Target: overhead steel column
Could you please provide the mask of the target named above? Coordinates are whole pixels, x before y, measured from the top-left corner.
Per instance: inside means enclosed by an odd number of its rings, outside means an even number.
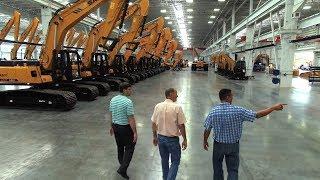
[[[52,17],[52,11],[50,7],[42,7],[41,10],[41,21],[43,30],[42,31],[43,35],[46,36],[48,29],[49,24]]]
[[[246,75],[248,76],[252,76],[253,64],[253,52],[251,51],[246,51],[245,53],[246,69]],[[254,29],[253,25],[248,25],[246,29],[246,42],[245,49],[249,49],[253,47],[254,30]]]
[[[294,0],[285,0],[285,9],[284,24],[283,28],[281,32],[281,53],[280,58],[281,56],[280,63],[280,70],[281,74],[280,87],[291,87],[292,82],[293,66],[294,59],[294,55],[296,48],[295,44],[294,43],[290,43],[290,40],[295,39],[295,36],[297,32],[297,25],[298,19],[292,18],[292,16],[294,5]]]
[[[250,0],[249,10],[249,14],[252,14],[253,10],[253,0]]]
[[[230,35],[230,47],[229,45],[230,49],[230,52],[235,52],[236,50],[236,36],[237,35],[234,34]],[[231,53],[230,54],[229,56],[233,59],[236,60],[235,58],[235,54]]]

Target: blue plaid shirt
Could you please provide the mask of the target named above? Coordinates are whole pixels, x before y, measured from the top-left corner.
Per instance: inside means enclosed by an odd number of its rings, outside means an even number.
[[[256,116],[256,112],[240,107],[229,104],[229,103],[225,102],[213,107],[211,111],[208,115],[205,121],[204,125],[207,130],[212,129],[213,129],[214,133],[213,137],[215,141],[223,143],[235,143],[239,141],[241,137],[242,131],[242,125],[244,121],[249,121],[253,122],[254,121]]]

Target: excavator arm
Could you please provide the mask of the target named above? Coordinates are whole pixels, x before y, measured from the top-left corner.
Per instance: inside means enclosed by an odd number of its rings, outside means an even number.
[[[109,65],[113,65],[112,64],[117,54],[125,44],[133,42],[133,41],[137,35],[137,34],[143,30],[141,26],[141,25],[145,19],[149,11],[149,0],[139,0],[137,4],[137,2],[132,5],[134,7],[136,7],[132,14],[132,22],[131,27],[128,32],[121,36],[119,41],[116,45],[115,47],[109,55],[108,58]],[[131,13],[128,10],[127,14]]]
[[[91,62],[92,54],[97,51],[99,45],[105,45],[107,40],[106,40],[109,35],[111,34],[113,29],[119,24],[120,24],[119,18],[121,17],[122,13],[121,14],[123,7],[129,2],[126,0],[113,0],[110,4],[107,15],[106,14],[106,19],[93,27],[90,32],[88,36],[88,39],[86,43],[84,52],[83,53],[82,62],[85,68],[86,67],[91,67]]]
[[[72,41],[74,38],[74,36],[76,32],[75,28],[71,28],[73,29],[70,29],[66,35],[65,41],[65,45],[68,46],[70,46],[72,42]]]
[[[83,32],[79,32],[81,33],[77,33],[79,34],[74,38],[69,47],[73,47],[77,44],[79,40],[83,38],[85,35]]]
[[[24,59],[30,60],[32,58],[32,54],[36,47],[36,45],[32,45],[28,44],[26,48],[25,55],[24,54]],[[33,43],[38,44],[40,42],[41,38],[40,39],[40,34],[39,34],[35,36],[32,42]]]
[[[158,36],[160,35],[164,25],[164,19],[163,17],[159,17],[154,20],[146,24],[144,30],[143,29],[143,34],[144,36],[139,40],[139,44],[138,48],[140,49],[137,54],[135,58],[139,61],[144,55],[145,57],[146,52],[150,50],[153,46],[156,41]],[[125,52],[125,59],[127,59],[131,56],[132,52],[131,50]]]
[[[172,39],[172,32],[170,28],[167,27],[162,30],[162,31],[156,47],[155,48],[153,53],[153,57],[154,55],[155,57],[160,59],[166,46],[168,42],[168,41]]]
[[[14,28],[14,40],[17,41],[18,41],[20,25],[20,21],[21,15],[18,11],[14,11],[13,17],[6,23],[5,27],[1,30],[0,35],[0,39],[5,39],[8,34],[13,26],[14,26],[15,30]],[[0,41],[0,46],[2,43],[2,41]]]
[[[39,19],[35,17],[31,23],[29,25],[25,31],[23,32],[19,38],[18,42],[24,42],[27,37],[29,36],[28,41],[28,43],[31,43],[34,38],[36,32],[40,21]],[[12,60],[17,59],[17,53],[19,49],[21,46],[21,44],[15,43],[12,49],[11,50],[11,58]]]
[[[54,51],[61,51],[65,37],[70,28],[71,28],[78,23],[92,12],[105,3],[110,0],[79,0],[74,3],[69,5],[65,8],[57,12],[51,20],[49,24],[48,33],[43,47],[41,53],[40,58],[40,62],[44,70],[52,70],[54,55]],[[111,0],[112,3],[117,0]]]
[[[170,63],[169,61],[173,56],[174,58],[175,51],[176,51],[178,46],[178,42],[174,39],[173,39],[168,42],[166,52],[164,58],[164,62],[166,63]]]
[[[78,42],[77,40],[76,47],[79,48],[80,48],[86,43],[87,39],[87,35],[84,34],[79,40]]]

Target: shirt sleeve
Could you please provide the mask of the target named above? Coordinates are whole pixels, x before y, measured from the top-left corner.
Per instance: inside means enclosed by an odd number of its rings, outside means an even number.
[[[244,109],[246,108],[241,108],[241,116],[243,120],[244,121],[248,121],[253,122],[255,120],[256,116],[256,112],[252,110]]]
[[[109,106],[109,111],[112,112],[113,110],[113,105],[112,101],[110,101]]]
[[[212,128],[213,119],[211,115],[212,114],[208,114],[208,115],[205,120],[204,125],[205,129],[207,130],[211,130]]]
[[[157,119],[156,121],[157,117],[157,104],[154,108],[154,111],[152,115],[151,120],[153,123],[157,123]]]
[[[128,101],[127,108],[127,116],[129,116],[134,115],[134,111],[133,102],[132,101]]]
[[[179,106],[178,115],[178,119],[177,120],[179,121],[177,121],[179,125],[184,124],[186,121],[186,119],[181,106],[180,108]]]

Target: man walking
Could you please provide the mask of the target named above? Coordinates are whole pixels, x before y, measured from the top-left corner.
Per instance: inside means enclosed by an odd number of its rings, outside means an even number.
[[[159,150],[161,158],[162,167],[163,175],[163,180],[175,180],[180,162],[181,154],[181,148],[179,142],[179,137],[181,134],[183,138],[182,147],[184,151],[187,147],[187,140],[186,135],[185,124],[186,120],[183,112],[181,106],[175,103],[177,99],[178,95],[176,90],[172,88],[165,91],[166,100],[156,105],[151,119],[152,121],[153,139],[153,143],[155,146],[159,145]],[[171,165],[169,168],[169,157],[171,157]]]
[[[214,180],[224,180],[222,164],[224,157],[226,158],[226,163],[228,174],[228,180],[238,180],[239,156],[239,142],[241,137],[242,129],[242,125],[244,121],[248,121],[253,122],[257,118],[263,117],[269,114],[274,111],[282,110],[285,104],[276,104],[270,107],[260,111],[256,112],[240,107],[232,105],[233,95],[230,89],[223,89],[219,91],[219,96],[221,103],[213,108],[207,117],[204,124],[205,128],[203,142],[204,149],[208,151],[209,144],[207,140],[210,134],[212,128],[214,132],[214,136],[213,157],[212,156],[214,174],[213,177]]]
[[[109,109],[111,113],[111,119],[112,119],[110,131],[111,137],[114,133],[117,146],[118,155],[118,159],[120,166],[117,171],[123,178],[129,179],[129,176],[127,174],[127,169],[133,156],[135,145],[137,141],[137,137],[136,124],[134,116],[134,112],[133,103],[128,97],[130,96],[132,92],[131,85],[128,83],[122,83],[119,89],[121,94],[116,96],[111,99]]]

